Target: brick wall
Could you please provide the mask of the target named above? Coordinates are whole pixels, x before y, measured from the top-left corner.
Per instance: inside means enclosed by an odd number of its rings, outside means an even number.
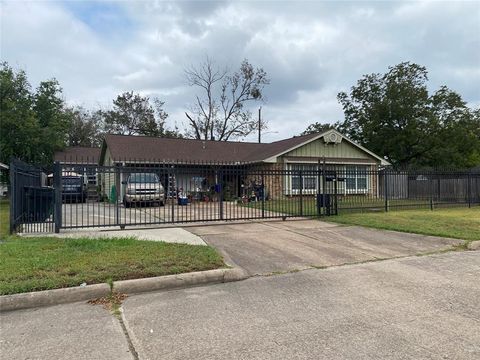
[[[247,175],[245,182],[248,184],[254,181],[257,185],[262,183],[262,172],[263,170],[264,184],[268,194],[269,198],[273,200],[281,198],[284,195],[285,175],[284,173],[276,172],[284,170],[283,163],[273,163],[269,164],[262,164],[256,165],[251,168],[252,173]]]

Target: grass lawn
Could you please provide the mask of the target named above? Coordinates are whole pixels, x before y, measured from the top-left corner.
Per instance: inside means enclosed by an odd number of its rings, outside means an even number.
[[[12,236],[0,245],[0,295],[67,287],[78,286],[84,282],[89,284],[120,280],[158,276],[214,269],[225,266],[221,257],[212,247],[204,246],[166,243],[135,240],[131,238],[115,239],[65,239],[49,237],[39,237],[31,238]]]
[[[302,205],[299,197],[285,199],[271,200],[265,201],[264,205],[266,211],[270,211],[290,215],[301,216],[317,216],[318,214],[316,199],[310,196],[303,197]],[[379,211],[383,211],[385,207],[385,202],[381,199],[374,199],[359,197],[346,197],[348,198],[339,197],[337,207],[339,212],[352,210]],[[414,208],[429,208],[431,203],[427,200],[419,200],[403,199],[401,200],[389,200],[389,206],[392,210]],[[246,203],[242,206],[259,209],[262,209],[262,201]]]
[[[453,208],[439,209],[434,211],[426,210],[416,210],[394,211],[386,213],[350,213],[329,217],[328,221],[352,225],[357,225],[375,228],[430,235],[463,239],[468,240],[480,240],[480,207],[472,208]]]
[[[66,239],[50,237],[29,237],[9,236],[9,212],[8,201],[0,201],[0,238],[4,241],[0,242],[0,295],[76,286],[85,283],[90,284],[138,278],[150,277],[221,268],[225,266],[222,258],[212,247],[204,246],[143,241],[131,238],[115,239]]]
[[[1,199],[0,202],[0,239],[2,239],[6,237],[9,233],[9,221],[10,223],[9,214],[9,204],[8,200]]]

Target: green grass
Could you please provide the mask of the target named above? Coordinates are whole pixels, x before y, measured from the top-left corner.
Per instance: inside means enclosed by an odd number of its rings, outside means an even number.
[[[76,286],[85,283],[90,284],[107,282],[110,278],[114,281],[174,274],[214,269],[225,266],[221,257],[212,247],[204,246],[145,241],[141,241],[130,238],[116,239],[67,239],[48,237],[27,237],[9,236],[0,245],[0,295]]]
[[[2,239],[6,237],[9,233],[9,221],[10,223],[9,214],[9,204],[8,200],[6,200],[2,199],[1,201],[0,199],[0,239]]]
[[[472,208],[452,208],[433,210],[416,210],[394,211],[386,213],[348,213],[330,217],[329,216],[328,221],[351,225],[357,225],[381,229],[391,230],[429,235],[462,239],[471,241],[476,240],[480,240],[480,207]]]
[[[304,196],[301,207],[299,197],[285,199],[271,200],[265,201],[264,205],[266,211],[276,212],[290,215],[317,216],[318,212],[315,198],[310,196]],[[385,202],[381,199],[374,199],[362,197],[339,197],[337,206],[339,213],[343,210],[348,211],[353,210],[376,211],[383,211],[385,207]],[[413,208],[417,207],[425,208],[429,208],[430,204],[428,200],[418,200],[402,199],[400,200],[390,200],[389,205],[392,209]],[[242,206],[260,209],[262,208],[262,201],[251,202]]]

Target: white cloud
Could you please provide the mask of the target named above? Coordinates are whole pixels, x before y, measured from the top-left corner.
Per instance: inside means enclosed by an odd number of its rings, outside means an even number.
[[[457,91],[472,105],[480,103],[480,2],[275,2],[167,2],[159,1],[88,3],[87,7],[71,7],[69,3],[3,1],[1,5],[1,59],[25,69],[34,86],[44,79],[56,77],[63,86],[68,102],[90,106],[108,106],[118,93],[131,90],[163,98],[171,123],[184,124],[184,111],[193,98],[193,89],[186,85],[182,71],[186,66],[197,63],[207,55],[233,69],[245,58],[265,68],[272,81],[266,92],[268,102],[263,105],[263,113],[270,123],[270,130],[279,133],[266,135],[266,139],[277,139],[299,133],[311,122],[338,121],[343,115],[336,98],[336,93],[349,89],[363,74],[386,71],[387,67],[403,61],[414,61],[428,67],[432,90],[443,84]],[[252,107],[254,114],[258,105]]]

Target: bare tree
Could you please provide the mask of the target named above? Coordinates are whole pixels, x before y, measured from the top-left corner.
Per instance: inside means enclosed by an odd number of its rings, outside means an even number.
[[[246,59],[242,63],[239,70],[232,74],[225,70],[220,69],[209,57],[198,67],[191,67],[185,70],[186,79],[190,85],[198,87],[202,95],[196,95],[195,102],[191,107],[191,111],[185,113],[189,121],[189,135],[197,139],[226,141],[232,138],[245,136],[257,129],[257,121],[252,119],[252,113],[244,107],[247,102],[263,100],[263,89],[269,82],[266,72],[261,68],[254,68]]]

